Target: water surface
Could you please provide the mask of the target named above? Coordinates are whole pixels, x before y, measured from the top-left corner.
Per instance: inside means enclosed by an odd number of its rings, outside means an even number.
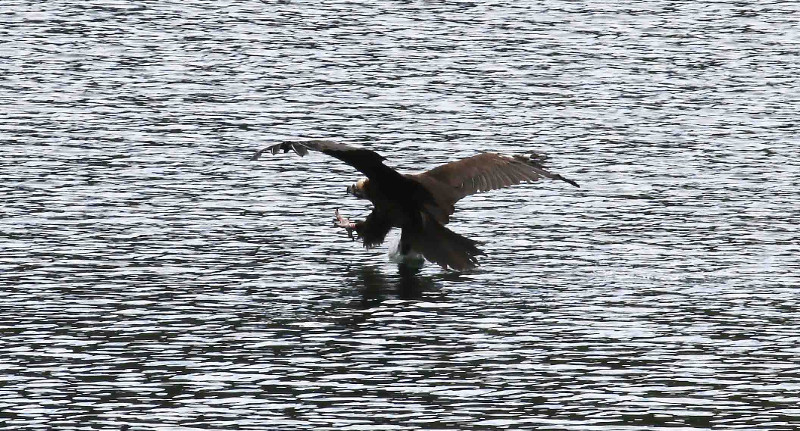
[[[587,430],[654,429],[795,429],[800,421],[798,225],[800,58],[796,3],[518,2],[514,5],[440,1],[386,2],[160,2],[5,2],[0,19],[0,422],[6,429],[271,429],[532,429]],[[366,251],[330,225],[334,209],[359,219],[368,207],[343,192],[359,175],[352,168],[319,154],[301,159],[287,154],[250,162],[252,152],[277,139],[326,137],[375,149],[401,171],[418,171],[483,151],[548,153],[552,170],[579,181],[581,189],[548,181],[470,197],[460,203],[450,228],[484,242],[485,255],[476,271],[454,274],[429,265],[416,274],[396,268],[382,248]]]

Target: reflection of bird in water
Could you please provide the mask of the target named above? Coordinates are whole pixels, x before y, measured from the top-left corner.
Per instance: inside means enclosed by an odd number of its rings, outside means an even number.
[[[362,304],[367,308],[373,307],[386,299],[387,295],[395,295],[401,299],[418,299],[422,297],[424,292],[435,290],[435,284],[432,278],[420,274],[420,268],[399,264],[397,275],[387,277],[377,268],[370,266],[362,266],[351,272],[353,284],[361,293]]]
[[[578,187],[576,182],[545,170],[542,165],[543,157],[537,155],[508,157],[493,153],[484,153],[440,166],[420,174],[401,174],[382,163],[386,158],[371,150],[320,140],[300,142],[285,142],[272,145],[257,152],[251,159],[256,160],[265,152],[275,153],[293,151],[303,157],[311,149],[335,157],[354,167],[367,177],[346,188],[349,193],[359,198],[369,199],[375,205],[372,212],[364,221],[351,221],[343,217],[336,211],[335,225],[346,229],[350,235],[354,232],[361,238],[365,247],[370,248],[380,245],[393,227],[402,228],[398,246],[400,254],[404,256],[414,252],[446,269],[464,270],[477,266],[477,256],[483,254],[475,242],[444,227],[455,210],[455,203],[468,195],[546,178],[561,180]]]
[[[424,297],[429,301],[436,301],[440,295],[436,293],[439,289],[432,277],[420,274],[420,269],[398,264],[399,273],[386,276],[377,266],[367,265],[359,265],[346,268],[346,286],[358,292],[360,297],[358,301],[349,303],[361,310],[370,310],[381,311],[380,304],[390,298],[395,298],[408,301],[420,299]],[[377,316],[371,312],[359,312],[357,313],[345,313],[335,320],[340,324],[347,326],[359,325]],[[446,276],[459,275],[459,273],[445,273],[439,275]]]

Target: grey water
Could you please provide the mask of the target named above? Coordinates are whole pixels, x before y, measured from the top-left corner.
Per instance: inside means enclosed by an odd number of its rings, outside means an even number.
[[[800,300],[798,290],[800,145],[800,2],[597,2],[331,1],[4,1],[0,7],[0,428],[18,430],[297,430],[547,429],[552,430],[727,429],[790,430],[800,426]],[[331,223],[334,210],[359,219],[369,212],[364,202],[345,195],[345,187],[361,176],[350,167],[318,153],[301,158],[285,153],[249,162],[250,154],[273,141],[322,137],[377,150],[399,171],[416,172],[484,151],[512,154],[533,151],[549,154],[549,169],[581,183],[581,189],[551,180],[473,196],[460,202],[450,228],[485,244],[479,268],[459,274],[428,264],[417,272],[396,266],[387,254],[389,244],[367,251]]]

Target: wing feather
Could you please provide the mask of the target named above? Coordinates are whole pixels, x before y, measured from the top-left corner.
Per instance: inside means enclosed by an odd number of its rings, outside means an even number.
[[[480,174],[477,174],[481,187],[476,191],[487,191],[491,189],[492,185],[489,179],[484,175],[479,173]],[[462,190],[463,193],[467,190]]]
[[[508,157],[493,153],[485,153],[442,165],[416,176],[428,183],[433,180],[451,187],[454,203],[464,197],[476,193],[506,187],[524,182],[532,182],[544,178],[548,178],[565,181],[579,188],[578,183],[545,170],[541,163],[545,158],[534,154],[528,157],[518,156]]]
[[[501,169],[498,169],[494,174],[499,177],[501,181],[502,187],[507,187],[516,184],[518,184],[522,181],[515,181],[510,174],[510,169],[507,163],[505,166],[501,166]]]
[[[292,151],[302,157],[310,151],[317,151],[336,158],[353,167],[368,177],[373,187],[380,189],[383,195],[406,206],[421,205],[429,205],[436,201],[430,191],[412,177],[402,175],[390,167],[386,166],[383,162],[385,158],[374,151],[364,148],[357,147],[325,140],[296,141],[288,141],[274,144],[257,151],[250,160],[258,160],[264,152],[275,154],[280,151],[287,152]]]
[[[396,178],[400,174],[383,164],[385,158],[372,150],[324,140],[297,141],[288,141],[274,144],[257,151],[250,160],[258,160],[266,151],[274,155],[281,151],[286,152],[292,151],[302,157],[306,155],[311,151],[317,151],[334,157],[352,166],[370,178],[392,176]]]
[[[308,154],[308,149],[304,146],[300,144],[296,143],[291,143],[290,146],[293,151],[302,157]]]
[[[537,175],[532,173],[528,170],[521,166],[517,163],[509,163],[508,166],[510,173],[514,175],[514,179],[516,184],[527,181],[531,181],[537,179],[538,177]]]

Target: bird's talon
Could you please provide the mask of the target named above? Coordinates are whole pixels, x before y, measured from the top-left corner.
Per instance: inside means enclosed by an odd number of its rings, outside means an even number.
[[[337,209],[335,212],[334,226],[337,227],[344,228],[347,232],[349,237],[353,240],[355,240],[354,232],[356,227],[356,224],[348,219],[342,216]]]

